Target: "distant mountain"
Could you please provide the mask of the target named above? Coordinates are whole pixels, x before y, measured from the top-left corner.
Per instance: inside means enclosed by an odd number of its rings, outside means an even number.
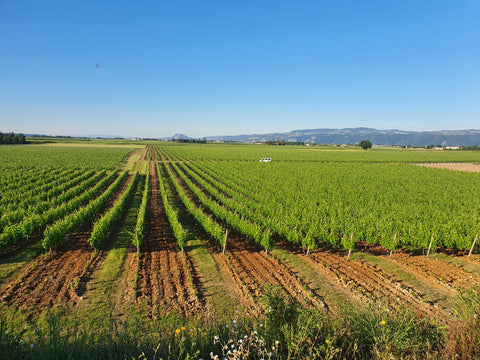
[[[179,133],[178,133],[174,135],[170,138],[167,139],[171,140],[189,140],[193,139],[191,138],[186,135]]]
[[[356,144],[364,139],[368,139],[374,144],[378,145],[397,146],[412,146],[421,147],[429,145],[454,146],[471,146],[480,145],[480,130],[476,129],[460,130],[420,131],[406,131],[394,129],[386,130],[379,130],[371,128],[358,127],[360,128],[329,129],[331,128],[317,129],[296,130],[284,133],[257,134],[249,135],[221,136],[216,136],[206,137],[210,141],[215,141],[256,142],[277,141],[282,140],[290,142],[301,142],[313,144]]]

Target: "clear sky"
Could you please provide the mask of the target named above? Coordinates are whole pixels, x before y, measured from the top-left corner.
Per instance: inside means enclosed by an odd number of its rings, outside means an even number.
[[[426,130],[480,128],[480,1],[444,0],[359,1],[283,0],[170,0],[93,1],[45,0],[0,0],[0,131],[62,135],[107,135],[161,137],[182,133],[192,137],[279,132],[301,129],[358,127],[363,126],[381,129]]]

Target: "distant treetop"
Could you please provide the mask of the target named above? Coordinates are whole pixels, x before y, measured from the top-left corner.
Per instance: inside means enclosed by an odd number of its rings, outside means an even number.
[[[367,139],[363,140],[362,139],[359,143],[359,145],[363,150],[367,150],[371,148],[372,148],[372,143]]]
[[[4,134],[0,131],[0,145],[7,144],[24,144],[26,143],[25,136],[22,134],[16,134],[16,135],[12,132],[8,134]]]

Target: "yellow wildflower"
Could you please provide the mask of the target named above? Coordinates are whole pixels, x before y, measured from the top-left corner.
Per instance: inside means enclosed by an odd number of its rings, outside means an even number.
[[[379,323],[383,326],[387,323],[385,322],[387,321],[383,320]]]
[[[180,327],[179,329],[178,327],[175,331],[176,334],[179,334],[181,331]]]

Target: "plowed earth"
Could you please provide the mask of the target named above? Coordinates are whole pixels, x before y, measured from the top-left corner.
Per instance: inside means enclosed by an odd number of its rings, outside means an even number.
[[[237,283],[240,281],[252,296],[256,299],[261,298],[265,293],[266,287],[272,285],[281,289],[285,294],[294,298],[300,303],[312,305],[319,308],[325,308],[323,302],[319,296],[315,294],[297,277],[282,264],[264,251],[257,248],[252,244],[237,235],[229,237],[228,244],[228,261],[233,271],[233,276]]]
[[[147,210],[146,229],[144,242],[141,248],[138,265],[134,254],[130,254],[127,263],[131,269],[127,272],[134,275],[138,266],[138,278],[136,282],[136,290],[132,297],[137,302],[144,304],[153,310],[160,308],[168,311],[174,309],[185,315],[191,315],[198,311],[202,306],[197,295],[198,290],[194,286],[186,257],[181,252],[177,251],[176,239],[171,230],[162,203],[155,163],[153,160],[150,165],[150,186],[151,192]]]
[[[33,262],[16,278],[1,288],[1,296],[0,300],[10,304],[15,303],[27,309],[44,309],[63,303],[76,303],[79,299],[76,290],[82,279],[88,277],[100,263],[105,251],[95,251],[87,242],[90,236],[93,225],[93,220],[90,224],[85,224],[79,232],[68,235],[64,244],[48,256],[41,256]],[[107,202],[106,209],[112,206],[128,186],[132,177],[128,177],[124,182],[120,190]]]
[[[386,259],[395,263],[403,268],[410,273],[441,290],[446,291],[452,294],[458,294],[456,288],[463,288],[465,289],[472,285],[478,285],[480,279],[476,276],[458,267],[433,258],[427,258],[424,256],[416,256],[405,253],[396,253],[389,257],[383,257]]]
[[[420,313],[436,316],[445,315],[442,310],[434,304],[430,304],[422,299],[422,295],[419,291],[408,286],[402,281],[383,271],[377,266],[348,258],[344,255],[328,251],[319,250],[308,256],[299,254],[300,257],[313,268],[322,273],[349,296],[366,303],[370,303],[373,301],[380,301],[392,308],[407,308],[412,309]]]

